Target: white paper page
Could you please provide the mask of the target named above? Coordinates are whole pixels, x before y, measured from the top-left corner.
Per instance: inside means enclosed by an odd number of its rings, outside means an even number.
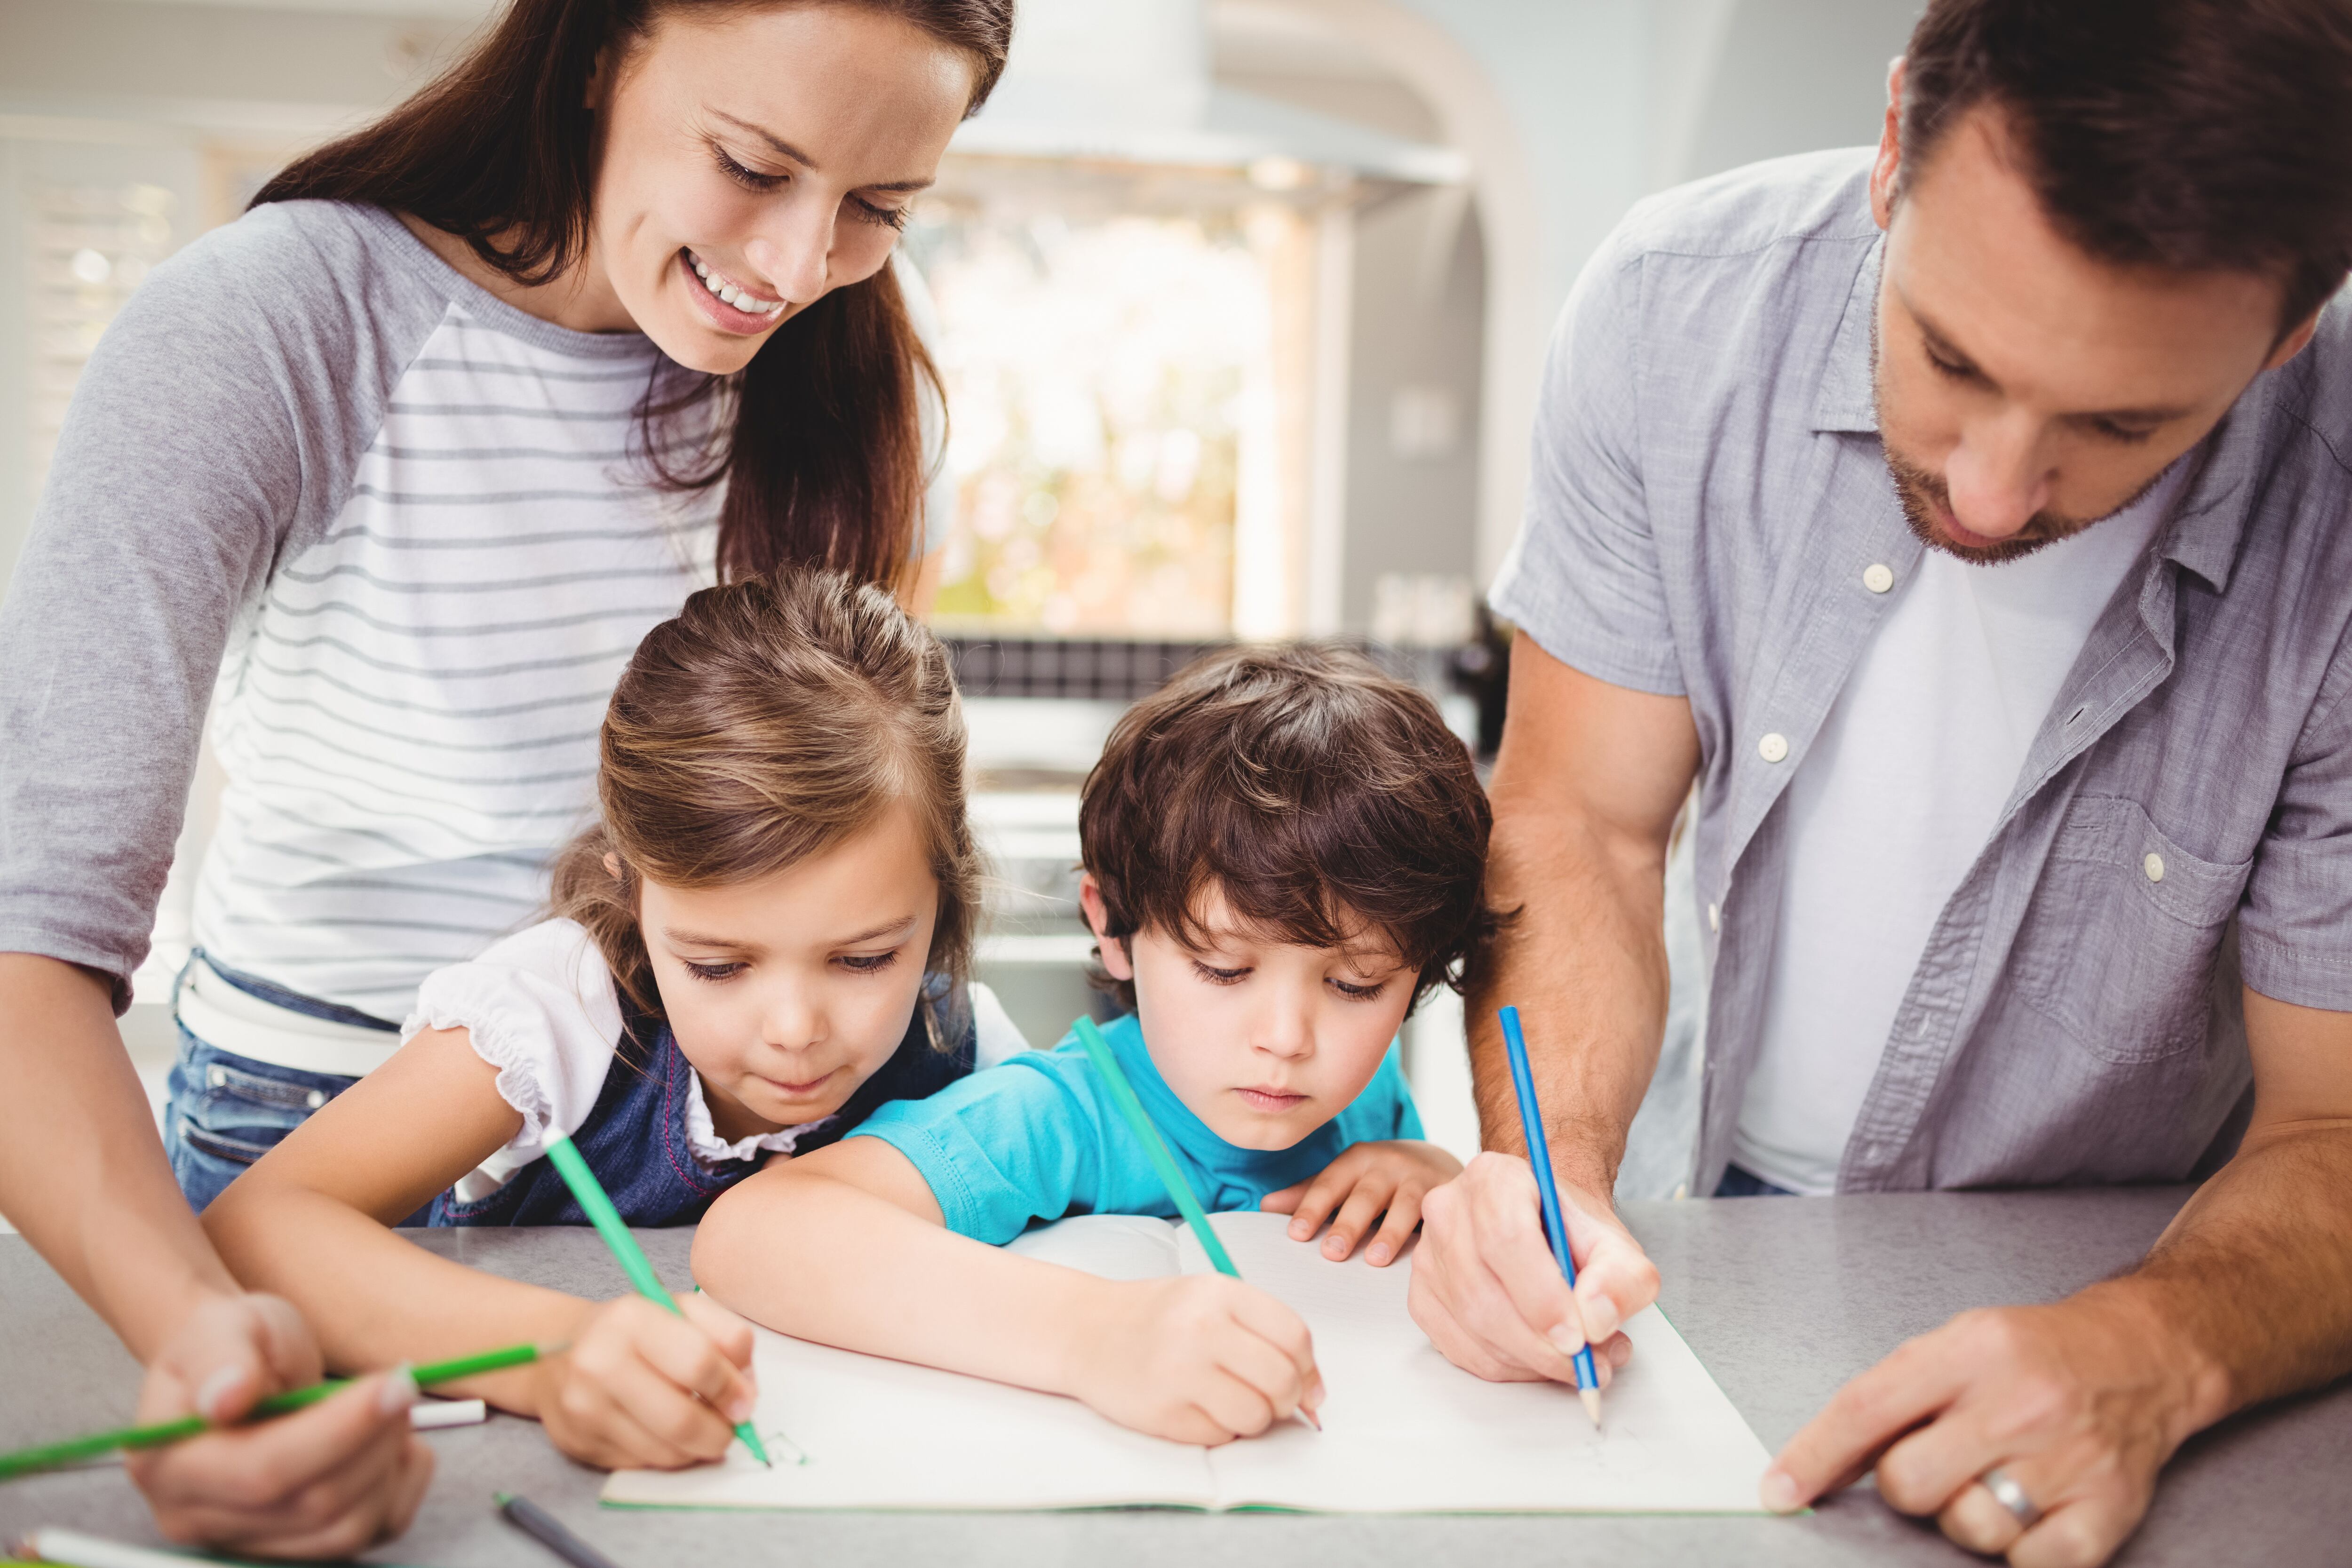
[[[765,1469],[737,1443],[720,1464],[679,1472],[621,1471],[610,1476],[601,1495],[606,1503],[646,1506],[797,1509],[1036,1510],[1149,1504],[1209,1508],[1214,1492],[1203,1449],[1144,1436],[1108,1421],[1074,1400],[802,1342],[756,1330],[755,1367],[761,1393],[755,1425],[777,1466]],[[1176,1272],[1171,1230],[1163,1220],[1088,1215],[1029,1233],[1013,1249],[1112,1278],[1144,1278]]]
[[[1409,1258],[1382,1269],[1324,1259],[1317,1244],[1290,1241],[1285,1215],[1227,1213],[1213,1219],[1244,1279],[1286,1301],[1309,1323],[1327,1390],[1320,1435],[1295,1421],[1211,1452],[1220,1507],[1276,1506],[1334,1511],[1592,1511],[1759,1512],[1756,1486],[1770,1457],[1668,1321],[1653,1307],[1628,1324],[1635,1356],[1605,1392],[1605,1430],[1596,1435],[1573,1390],[1555,1384],[1490,1384],[1448,1363],[1411,1320],[1407,1307]],[[1179,1238],[1188,1273],[1210,1268],[1189,1232]]]

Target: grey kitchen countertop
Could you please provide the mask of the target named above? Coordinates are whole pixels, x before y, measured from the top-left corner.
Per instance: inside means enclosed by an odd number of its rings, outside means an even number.
[[[554,1568],[555,1560],[492,1513],[493,1488],[532,1497],[629,1568],[818,1563],[833,1567],[953,1559],[963,1568],[1163,1563],[1430,1565],[1545,1563],[1801,1564],[1974,1563],[1927,1527],[1895,1516],[1865,1485],[1802,1517],[1206,1515],[1145,1510],[1052,1514],[696,1513],[600,1510],[598,1473],[562,1459],[529,1421],[496,1415],[488,1425],[430,1434],[439,1464],[429,1497],[406,1537],[369,1555],[375,1563]],[[1662,1306],[1769,1448],[1783,1444],[1842,1383],[1903,1341],[1971,1306],[2048,1300],[2131,1264],[2188,1196],[2184,1187],[2002,1194],[1931,1194],[1628,1205],[1625,1216],[1662,1269]],[[2168,1470],[2147,1521],[2116,1560],[2118,1564],[2352,1563],[2352,1386],[2342,1384],[2245,1414],[2193,1440]],[[136,1394],[136,1364],[20,1237],[0,1236],[0,1450],[127,1420]],[[619,1293],[615,1269],[590,1230],[544,1229],[423,1232],[426,1246],[486,1269],[599,1298]],[[65,1525],[149,1543],[158,1540],[139,1497],[117,1468],[92,1468],[0,1485],[0,1542],[38,1525]],[[654,1264],[674,1286],[688,1281],[689,1230],[640,1232]]]

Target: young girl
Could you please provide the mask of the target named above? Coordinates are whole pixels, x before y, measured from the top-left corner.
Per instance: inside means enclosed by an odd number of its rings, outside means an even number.
[[[555,875],[552,918],[426,979],[394,1058],[327,1105],[225,1192],[204,1216],[220,1253],[247,1285],[288,1296],[317,1328],[331,1364],[370,1368],[528,1340],[571,1349],[469,1390],[542,1422],[563,1451],[594,1465],[673,1467],[718,1457],[751,1405],[749,1331],[705,1298],[684,1297],[684,1321],[633,1297],[596,1303],[479,1273],[407,1243],[390,1228],[427,1205],[433,1226],[583,1223],[543,1152],[552,1137],[569,1134],[632,1225],[688,1223],[772,1154],[786,1158],[836,1141],[885,1100],[923,1096],[1024,1044],[984,989],[962,986],[975,913],[977,858],[965,820],[961,712],[943,649],[883,591],[835,574],[761,576],[698,593],[644,641],[617,686],[602,733],[601,821],[563,852]]]

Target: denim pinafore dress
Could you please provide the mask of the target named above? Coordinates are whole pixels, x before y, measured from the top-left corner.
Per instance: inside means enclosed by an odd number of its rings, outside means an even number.
[[[628,1009],[622,1047],[615,1051],[597,1101],[572,1140],[629,1226],[653,1227],[696,1223],[718,1196],[761,1167],[759,1157],[711,1163],[695,1152],[687,1131],[686,1110],[695,1073],[662,1019]],[[795,1145],[796,1155],[837,1142],[887,1100],[925,1098],[973,1070],[977,1034],[965,989],[943,975],[929,975],[906,1034],[893,1055],[830,1120],[810,1130]],[[519,1171],[501,1188],[475,1203],[462,1203],[448,1190],[433,1200],[428,1222],[432,1226],[577,1226],[589,1223],[550,1162],[543,1157]]]

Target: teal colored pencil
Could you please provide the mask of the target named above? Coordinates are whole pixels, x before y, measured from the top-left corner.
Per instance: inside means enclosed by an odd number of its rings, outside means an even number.
[[[0,1480],[89,1459],[119,1449],[142,1449],[180,1441],[213,1428],[203,1416],[192,1415],[171,1421],[121,1428],[0,1455]],[[539,1347],[526,1344],[413,1368],[412,1375],[420,1387],[431,1386],[532,1362],[541,1354]],[[264,1418],[287,1414],[317,1403],[350,1386],[350,1380],[335,1379],[271,1395],[256,1402],[249,1418]]]
[[[1114,1102],[1144,1150],[1170,1195],[1218,1273],[1238,1279],[1241,1276],[1190,1185],[1134,1090],[1112,1050],[1091,1018],[1081,1016],[1075,1023],[1076,1033],[1091,1063],[1105,1079]],[[1318,1431],[1322,1430],[1320,1420],[1302,1405],[1297,1413]]]
[[[1113,1100],[1146,1152],[1167,1191],[1216,1270],[1237,1279],[1240,1273],[1211,1225],[1203,1209],[1138,1097],[1109,1046],[1091,1018],[1080,1016],[1075,1026],[1080,1043],[1097,1071],[1104,1077]]]
[[[548,1144],[547,1156],[638,1293],[681,1318],[684,1314],[657,1276],[587,1163],[568,1137],[559,1134]],[[763,1465],[772,1468],[772,1462],[751,1423],[746,1420],[734,1428],[739,1438]]]

